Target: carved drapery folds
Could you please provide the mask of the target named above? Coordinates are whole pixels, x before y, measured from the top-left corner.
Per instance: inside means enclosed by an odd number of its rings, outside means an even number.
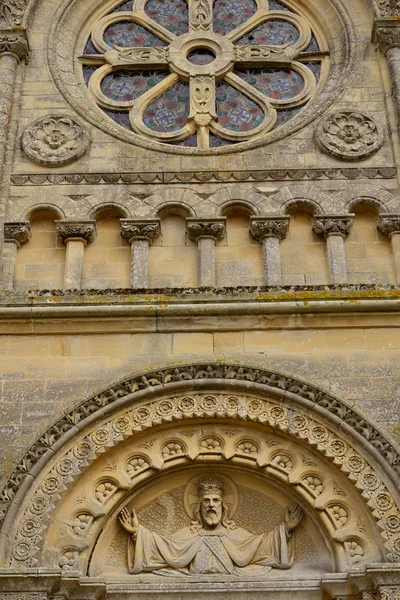
[[[131,244],[131,278],[130,282],[132,288],[148,288],[148,264],[149,244],[161,234],[160,219],[121,219],[121,236]]]
[[[314,217],[313,229],[316,234],[323,236],[326,242],[328,262],[331,283],[347,283],[347,269],[344,242],[344,238],[350,233],[354,218],[353,214],[340,216],[338,215],[319,215]]]
[[[224,238],[226,229],[226,218],[207,219],[187,218],[186,225],[189,238],[198,244],[198,285],[201,287],[212,287],[216,285],[215,254],[215,244]]]
[[[378,229],[381,234],[389,238],[391,242],[394,263],[396,276],[396,283],[400,284],[400,214],[391,214],[381,214],[378,221]]]
[[[264,276],[266,285],[280,285],[282,282],[281,270],[280,251],[279,244],[287,235],[290,220],[290,216],[272,216],[268,217],[251,217],[250,222],[250,231],[253,237],[263,245]]]
[[[95,239],[96,233],[96,222],[91,220],[81,221],[69,220],[67,221],[56,221],[57,233],[60,241],[66,245],[66,253],[64,273],[64,289],[81,289],[82,275],[84,252],[84,247]]]
[[[339,113],[334,113],[323,119],[319,122],[316,132],[316,138],[318,143],[322,150],[344,160],[358,160],[366,158],[377,151],[381,146],[383,142],[383,134],[381,129],[374,119],[367,115],[357,112],[344,111]]]
[[[12,290],[14,286],[15,270],[17,251],[20,246],[27,243],[31,237],[30,223],[27,221],[19,221],[17,222],[6,222],[4,225],[4,241],[2,261],[1,272],[1,282],[5,290]]]

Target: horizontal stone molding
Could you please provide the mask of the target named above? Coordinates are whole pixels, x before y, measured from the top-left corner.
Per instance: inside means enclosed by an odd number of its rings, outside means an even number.
[[[15,173],[11,175],[11,183],[16,186],[31,185],[84,185],[141,183],[145,184],[166,183],[227,182],[254,182],[290,180],[294,181],[311,180],[322,180],[395,179],[397,171],[395,167],[376,167],[354,168],[298,169],[247,171],[197,171],[161,172],[81,173],[43,173],[31,174],[23,173],[19,174]]]

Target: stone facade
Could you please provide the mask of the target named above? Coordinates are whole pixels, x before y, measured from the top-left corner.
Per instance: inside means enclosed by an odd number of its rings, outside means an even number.
[[[198,599],[223,596],[233,600],[398,600],[400,596],[400,370],[399,301],[400,267],[399,123],[400,119],[399,0],[348,0],[270,1],[173,0],[163,2],[164,20],[158,21],[158,0],[127,2],[3,0],[0,7],[0,410],[0,600],[72,600],[177,597],[189,592]],[[277,21],[290,41],[266,42],[257,29],[268,23],[271,32]],[[259,72],[290,77],[267,94],[260,90]],[[201,497],[222,506],[216,525],[208,525]],[[125,44],[120,23],[141,41]],[[209,480],[210,499],[200,494],[198,484]],[[217,16],[226,4],[227,19]]]

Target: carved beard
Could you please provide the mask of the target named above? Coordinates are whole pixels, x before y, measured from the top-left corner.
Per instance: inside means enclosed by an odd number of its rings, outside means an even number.
[[[205,511],[204,510],[204,514],[202,514],[203,519],[207,525],[211,527],[214,526],[214,527],[218,525],[219,524],[221,520],[221,516],[218,512],[213,509],[209,509]]]

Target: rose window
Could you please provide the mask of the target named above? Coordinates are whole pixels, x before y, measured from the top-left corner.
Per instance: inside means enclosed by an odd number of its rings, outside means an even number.
[[[234,144],[260,137],[291,120],[314,96],[322,74],[327,70],[328,52],[304,16],[292,8],[293,1],[286,4],[275,0],[128,0],[100,18],[93,27],[80,59],[84,78],[91,98],[108,116],[121,126],[148,139],[168,144],[205,149]]]

